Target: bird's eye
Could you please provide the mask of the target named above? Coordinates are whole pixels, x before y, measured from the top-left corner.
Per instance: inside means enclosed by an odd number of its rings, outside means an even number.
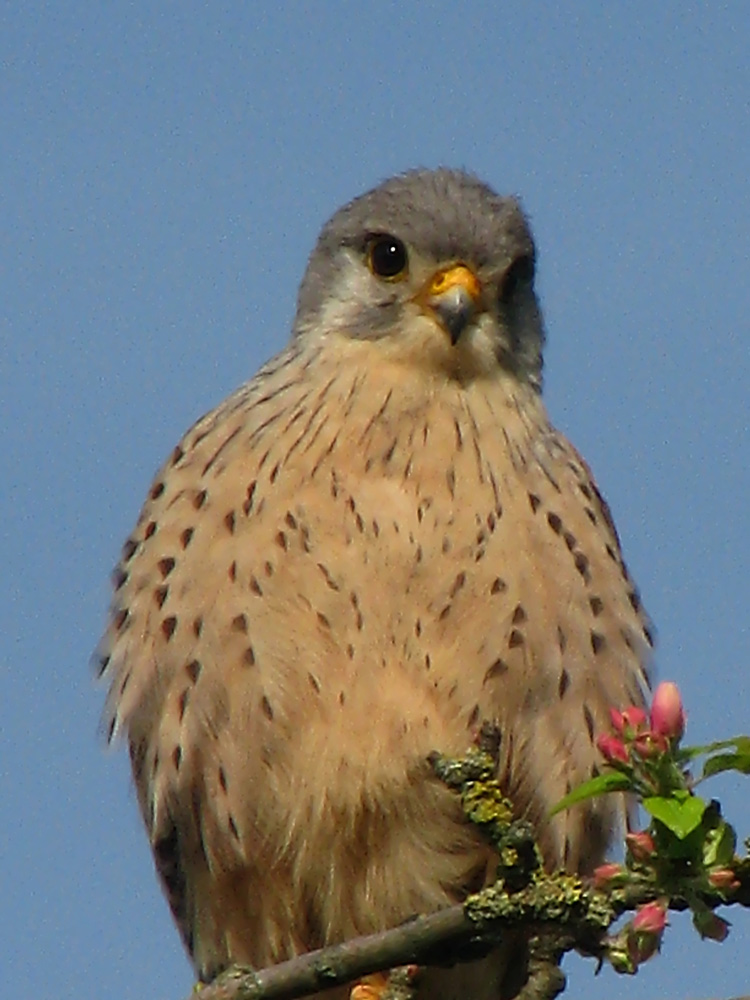
[[[391,235],[384,234],[373,236],[367,243],[367,262],[372,273],[381,278],[388,280],[396,280],[405,276],[408,264],[408,257],[406,247],[400,239]]]
[[[503,305],[509,304],[521,286],[531,284],[534,277],[534,261],[531,255],[523,255],[513,261],[504,275],[500,285],[499,298]]]

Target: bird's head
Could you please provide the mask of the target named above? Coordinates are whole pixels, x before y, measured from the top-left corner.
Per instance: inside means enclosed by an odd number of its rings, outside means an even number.
[[[535,247],[525,216],[515,198],[501,197],[477,179],[459,170],[417,170],[395,177],[340,209],[324,228],[312,254],[300,290],[294,330],[297,337],[340,337],[378,344],[390,359],[465,382],[506,372],[537,389],[541,388],[543,325],[534,289]]]

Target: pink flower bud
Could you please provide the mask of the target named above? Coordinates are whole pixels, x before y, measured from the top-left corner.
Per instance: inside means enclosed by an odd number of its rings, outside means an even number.
[[[678,687],[672,682],[662,682],[657,688],[652,703],[650,717],[651,728],[654,734],[661,735],[669,739],[681,739],[685,726],[685,715],[681,697]]]
[[[593,876],[593,884],[596,889],[604,889],[610,887],[618,877],[624,875],[625,871],[621,865],[614,863],[605,863],[594,869]]]
[[[667,923],[666,914],[666,908],[662,902],[654,901],[639,907],[633,920],[632,924],[633,930],[637,933],[646,933],[660,935],[663,931]]]
[[[669,746],[667,738],[660,734],[649,731],[638,736],[633,745],[636,752],[644,759],[649,759],[667,751]]]
[[[656,849],[652,836],[646,831],[627,834],[625,838],[630,854],[635,861],[642,862],[650,860],[654,854]]]
[[[709,873],[708,879],[710,884],[715,888],[721,890],[729,890],[738,888],[740,884],[736,877],[735,873],[730,869],[717,869]]]
[[[624,762],[628,762],[628,752],[623,742],[618,737],[608,734],[601,734],[597,739],[596,743],[597,747],[607,761],[611,763],[617,760]]]
[[[694,920],[696,927],[703,938],[707,938],[719,942],[723,942],[727,937],[729,933],[730,924],[725,920],[712,912],[701,914],[699,919]]]
[[[632,736],[639,732],[645,725],[647,721],[647,716],[644,710],[636,706],[630,706],[621,712],[613,707],[609,709],[610,718],[614,731],[619,735]]]

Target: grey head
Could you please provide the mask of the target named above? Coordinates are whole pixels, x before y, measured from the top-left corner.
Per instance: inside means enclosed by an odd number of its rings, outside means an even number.
[[[390,179],[341,208],[324,227],[312,253],[299,292],[293,335],[297,338],[340,335],[358,340],[404,342],[418,329],[442,328],[444,343],[466,358],[474,345],[492,357],[492,364],[541,390],[543,325],[534,289],[535,249],[528,223],[516,198],[499,196],[484,183],[464,171],[442,168],[413,170]]]

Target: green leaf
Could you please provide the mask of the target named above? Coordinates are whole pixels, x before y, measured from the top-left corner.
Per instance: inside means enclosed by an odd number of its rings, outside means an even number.
[[[750,774],[750,749],[746,752],[729,753],[719,754],[709,758],[705,763],[703,770],[702,778],[706,778],[725,771],[733,770],[745,774]]]
[[[582,801],[611,792],[628,790],[632,787],[630,779],[627,775],[617,772],[607,772],[580,785],[563,798],[551,811],[549,815],[552,816]]]
[[[734,749],[737,754],[750,754],[750,737],[744,735],[733,738],[714,742],[706,745],[689,747],[681,747],[679,751],[680,755],[687,759],[693,759],[698,756],[715,752],[719,750]]]
[[[715,827],[706,832],[702,850],[703,862],[707,868],[722,867],[730,867],[733,862],[736,845],[736,834],[733,827],[721,818]]]
[[[699,826],[706,808],[706,803],[701,799],[695,796],[688,796],[682,795],[670,797],[654,796],[644,798],[642,803],[647,812],[669,829],[678,839],[683,840],[694,830]]]

